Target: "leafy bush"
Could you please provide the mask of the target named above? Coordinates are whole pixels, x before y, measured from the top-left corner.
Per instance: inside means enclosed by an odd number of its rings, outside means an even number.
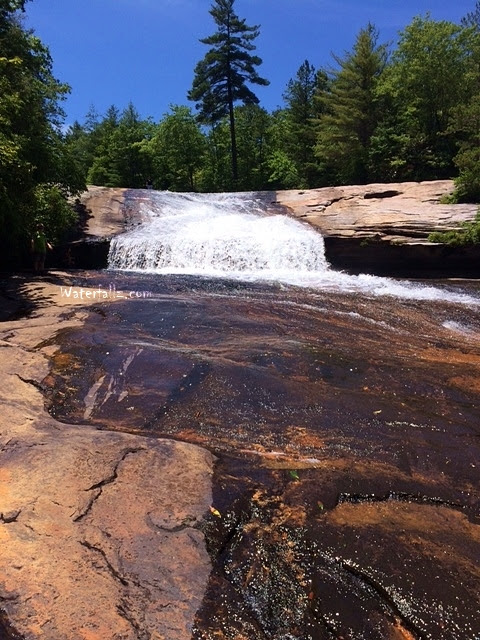
[[[475,220],[471,222],[467,222],[463,223],[460,229],[444,232],[434,232],[428,236],[428,240],[432,242],[438,242],[454,246],[463,246],[475,244],[480,244],[480,209],[476,215]]]
[[[77,215],[73,208],[68,202],[57,186],[41,184],[36,186],[35,193],[36,214],[33,223],[42,222],[46,227],[48,239],[53,242],[57,242],[61,239],[62,235],[76,223]]]
[[[466,149],[460,152],[454,160],[460,171],[459,175],[455,180],[455,195],[458,202],[480,202],[480,149],[476,148]]]

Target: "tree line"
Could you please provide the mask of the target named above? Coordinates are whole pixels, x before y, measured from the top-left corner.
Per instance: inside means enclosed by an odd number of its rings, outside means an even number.
[[[269,112],[261,106],[252,87],[269,84],[258,72],[263,61],[254,53],[260,26],[249,26],[235,13],[235,0],[213,0],[210,11],[216,30],[201,41],[208,49],[193,71],[193,83],[186,97],[193,105],[172,105],[159,122],[140,116],[133,103],[120,110],[114,104],[103,115],[91,108],[82,123],[76,122],[64,133],[61,103],[70,88],[54,78],[49,50],[21,21],[27,0],[0,0],[0,233],[17,252],[37,219],[43,220],[53,241],[75,220],[67,200],[90,184],[135,188],[152,187],[177,191],[267,190],[320,187],[330,185],[454,178],[456,201],[480,201],[480,1],[460,24],[434,20],[428,15],[416,17],[402,30],[395,45],[380,42],[378,29],[371,22],[360,30],[350,51],[332,57],[331,68],[317,68],[306,59],[283,90],[284,107]]]

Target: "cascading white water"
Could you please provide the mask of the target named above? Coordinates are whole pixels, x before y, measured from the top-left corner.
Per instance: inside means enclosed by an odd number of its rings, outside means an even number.
[[[323,236],[315,229],[285,215],[272,214],[261,200],[253,194],[192,194],[150,191],[147,196],[141,198],[138,207],[142,223],[132,230],[114,238],[111,243],[109,257],[109,269],[164,274],[187,274],[257,281],[273,281],[314,288],[366,293],[373,295],[391,295],[403,298],[474,303],[479,301],[463,294],[450,292],[435,287],[415,285],[407,282],[399,283],[391,279],[367,275],[352,276],[330,269],[325,256]]]
[[[181,273],[277,280],[279,274],[314,272],[322,271],[327,269],[322,236],[298,222],[283,215],[268,215],[259,202],[246,194],[225,194],[205,195],[158,193],[152,193],[151,201],[142,204],[142,214],[146,222],[130,232],[113,239],[108,263],[111,268],[162,273]]]

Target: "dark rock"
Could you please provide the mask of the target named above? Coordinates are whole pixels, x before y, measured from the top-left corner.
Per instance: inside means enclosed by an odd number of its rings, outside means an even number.
[[[325,239],[325,249],[328,262],[336,269],[344,270],[352,274],[367,273],[376,275],[393,277],[444,278],[452,277],[475,278],[480,277],[480,246],[457,247],[434,243],[420,242],[415,243],[411,242],[399,245],[382,242],[377,239],[347,238],[328,235]]]
[[[374,192],[367,193],[364,195],[364,199],[383,198],[390,198],[401,194],[401,192],[396,190],[384,190],[386,191]]]

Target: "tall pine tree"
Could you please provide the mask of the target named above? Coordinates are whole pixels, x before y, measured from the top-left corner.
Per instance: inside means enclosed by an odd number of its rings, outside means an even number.
[[[310,188],[318,186],[321,181],[318,164],[315,155],[316,131],[316,122],[320,114],[320,103],[314,99],[318,92],[326,89],[328,85],[328,79],[326,73],[322,70],[318,71],[306,59],[299,68],[295,77],[288,82],[286,90],[283,95],[286,105],[286,130],[285,145],[288,157],[295,163],[300,180],[299,186],[303,188]]]
[[[210,12],[217,26],[217,32],[210,36],[199,41],[211,47],[205,56],[196,66],[192,88],[187,97],[197,103],[200,121],[210,124],[218,123],[223,117],[228,116],[229,122],[231,146],[232,176],[235,184],[238,179],[238,168],[234,105],[238,102],[245,104],[258,104],[259,100],[247,85],[252,84],[265,86],[270,83],[258,75],[256,68],[263,62],[258,56],[250,54],[256,48],[253,42],[259,35],[259,26],[247,26],[245,20],[238,17],[234,10],[234,0],[214,0]]]
[[[366,28],[360,30],[352,51],[343,58],[333,56],[339,67],[332,75],[331,84],[319,94],[318,99],[324,112],[319,119],[319,133],[317,141],[317,155],[325,171],[330,170],[334,181],[346,184],[364,183],[369,180],[368,161],[370,142],[380,116],[376,93],[377,82],[385,67],[387,58],[387,50],[385,45],[377,45],[378,35],[377,29],[370,22]]]

